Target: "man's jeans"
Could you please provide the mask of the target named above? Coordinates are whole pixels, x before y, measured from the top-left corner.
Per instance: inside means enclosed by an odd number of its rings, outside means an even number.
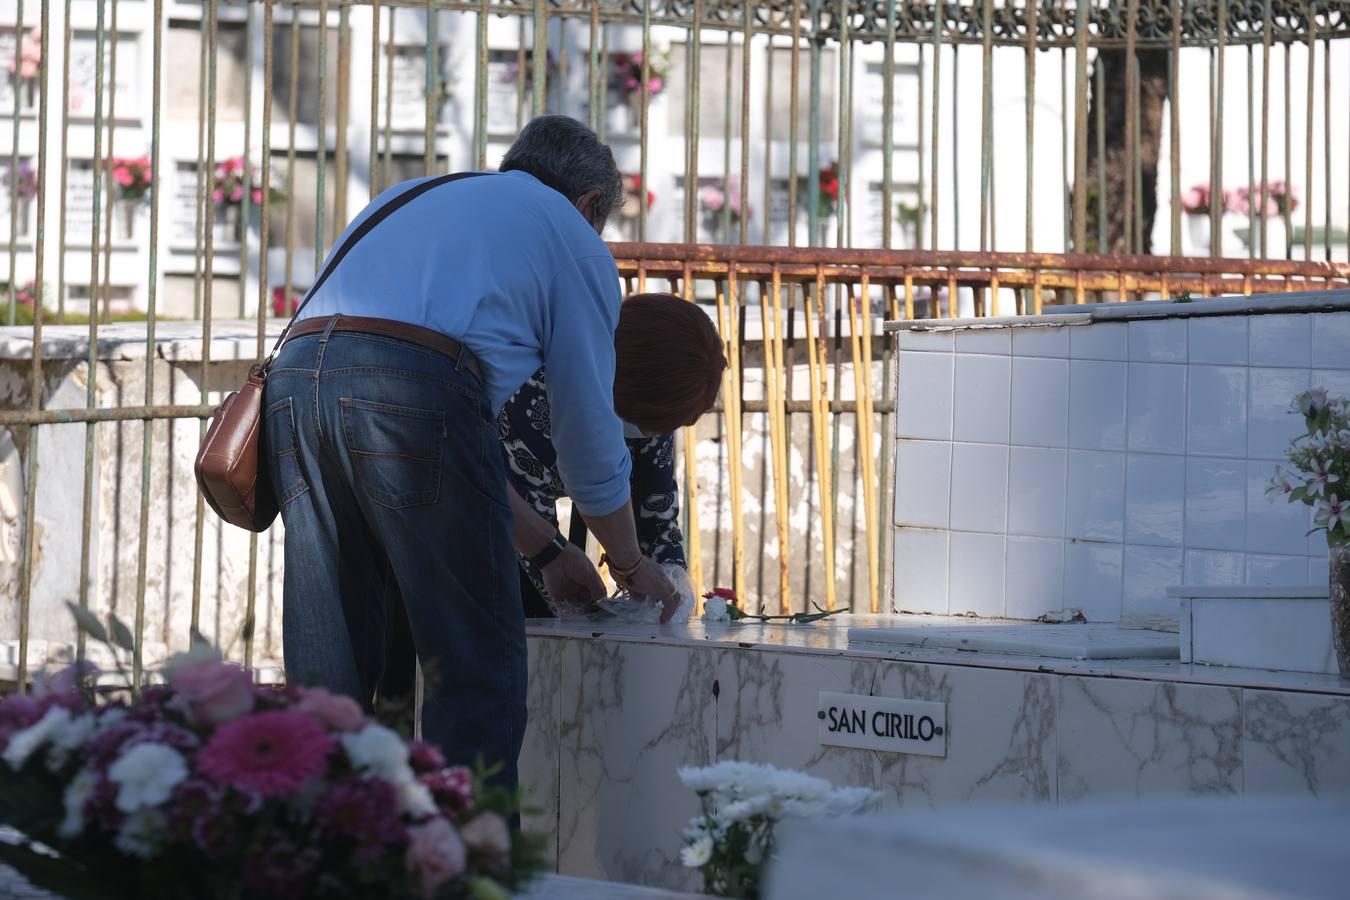
[[[267,379],[264,444],[285,527],[284,653],[290,683],[321,686],[357,698],[368,711],[383,667],[386,590],[402,595],[424,677],[423,736],[441,748],[451,763],[502,763],[505,770],[493,781],[513,788],[525,721],[526,651],[517,562],[510,538],[512,518],[494,416],[478,379],[442,354],[383,336],[327,331],[287,341]]]

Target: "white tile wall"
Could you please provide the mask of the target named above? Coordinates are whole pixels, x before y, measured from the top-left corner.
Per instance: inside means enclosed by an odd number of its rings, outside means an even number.
[[[1015,446],[1011,448],[1009,474],[1008,533],[1013,534],[1053,537],[1064,536],[1067,455],[1065,450],[1021,447]]]
[[[1128,338],[1128,358],[1132,361],[1163,362],[1183,363],[1187,361],[1187,320],[1181,319],[1132,320],[1127,324]]]
[[[1338,368],[1344,369],[1350,362],[1350,312],[1323,313],[1312,318],[1311,363],[1313,367]]]
[[[902,527],[897,529],[895,548],[895,591],[894,606],[900,611],[948,614],[948,554],[949,534],[944,531]]]
[[[1111,450],[1125,450],[1127,363],[1118,362],[1072,359],[1070,365],[1069,446],[1076,449]]]
[[[1250,392],[1248,422],[1247,456],[1251,458],[1281,459],[1289,440],[1300,432],[1304,424],[1300,416],[1290,413],[1290,404],[1293,397],[1308,388],[1310,375],[1307,369],[1269,368],[1252,367],[1249,374]]]
[[[1124,518],[1125,454],[1070,450],[1067,456],[1067,488],[1065,522],[1065,536],[1072,539],[1110,541],[1123,541]]]
[[[1064,608],[1064,542],[1057,540],[1009,535],[1006,545],[1007,559],[1005,573],[1005,601],[1006,615],[1011,618],[1033,619],[1047,613],[1058,612]]]
[[[1233,365],[1245,366],[1248,362],[1248,317],[1240,316],[1199,317],[1186,320],[1188,333],[1188,362],[1193,365],[1202,364]]]
[[[1069,330],[1071,358],[1124,361],[1128,358],[1127,327],[1126,323],[1095,323],[1090,326],[1074,327]]]
[[[1014,355],[1047,358],[1068,358],[1070,354],[1070,337],[1072,332],[1079,329],[1065,327],[1021,327],[1012,329],[1012,351]]]
[[[953,411],[952,403],[954,354],[950,353],[914,352],[902,352],[899,356],[899,380],[897,418],[897,432],[900,437],[936,440],[950,440],[952,435]]]
[[[1186,452],[1192,455],[1245,456],[1247,439],[1248,369],[1244,366],[1190,365],[1188,375]]]
[[[1183,454],[1186,448],[1187,384],[1187,366],[1179,364],[1149,363],[1132,363],[1128,372],[1127,443],[1129,451],[1139,451]]]
[[[1188,547],[1224,550],[1244,550],[1246,546],[1246,464],[1240,460],[1193,458],[1187,460],[1187,485],[1185,509],[1185,542]]]
[[[1176,615],[1179,603],[1166,595],[1166,588],[1183,583],[1184,552],[1178,548],[1126,545],[1124,549],[1122,616]]]
[[[992,442],[1006,444],[1009,440],[1011,359],[1007,356],[956,353],[955,358],[955,393],[953,438],[958,441]]]
[[[949,524],[952,445],[946,442],[901,440],[899,444],[896,467],[896,497],[895,524],[945,529]]]
[[[959,353],[995,354],[1007,355],[1011,353],[1011,328],[978,328],[959,331],[955,333],[955,350]]]
[[[1125,542],[1132,544],[1171,547],[1182,547],[1183,535],[1186,471],[1186,460],[1180,457],[1131,454],[1127,459],[1125,510]]]
[[[951,614],[973,613],[984,617],[1002,617],[1005,613],[1004,599],[1005,535],[1001,533],[976,533],[953,531],[950,536],[949,580],[950,588],[949,610]]]
[[[1068,438],[1069,360],[1056,358],[1014,357],[1012,364],[1011,442],[1016,445],[1048,447],[1066,447]],[[1021,329],[1018,331],[1038,331],[1042,329]]]
[[[1275,467],[1273,463],[1251,459],[1247,464],[1246,537],[1245,549],[1249,552],[1286,554],[1304,556],[1309,552],[1305,534],[1309,527],[1309,508],[1301,504],[1290,503],[1282,498],[1267,497],[1266,491]],[[1323,536],[1319,534],[1317,538],[1325,544]],[[1300,578],[1288,583],[1302,583]]]
[[[896,507],[896,606],[903,609],[1026,618],[1078,608],[1092,621],[1138,616],[1176,615],[1178,603],[1165,597],[1170,585],[1323,582],[1327,576],[1325,538],[1307,533],[1312,518],[1308,508],[1274,501],[1264,494],[1270,473],[1303,421],[1289,412],[1292,396],[1313,384],[1350,397],[1350,312],[1172,319],[901,334]]]
[[[1121,616],[1123,576],[1123,545],[1116,543],[1068,543],[1065,548],[1065,579],[1064,606],[1080,610],[1089,621],[1106,622],[1118,620]]]
[[[1187,550],[1185,560],[1184,583],[1192,585],[1236,585],[1245,583],[1245,556],[1241,553],[1207,550]]]
[[[1245,583],[1251,585],[1294,585],[1307,582],[1308,558],[1304,556],[1284,556],[1269,554],[1248,554],[1246,558],[1246,574]]]
[[[1306,368],[1311,364],[1311,314],[1297,315],[1268,315],[1252,317],[1249,324],[1250,341],[1249,346],[1249,363],[1254,366],[1268,366]]]
[[[950,528],[954,531],[975,531],[1004,533],[1006,525],[1009,461],[1009,449],[1008,445],[956,443],[952,446],[952,469],[963,476],[952,480]]]

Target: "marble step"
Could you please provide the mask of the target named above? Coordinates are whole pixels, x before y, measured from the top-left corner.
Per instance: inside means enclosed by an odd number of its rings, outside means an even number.
[[[848,634],[850,645],[862,647],[868,644],[923,649],[951,650],[1037,656],[1066,659],[1178,659],[1180,654],[1178,636],[1172,633],[1123,628],[1114,623],[1046,624],[1024,623],[850,628]]]

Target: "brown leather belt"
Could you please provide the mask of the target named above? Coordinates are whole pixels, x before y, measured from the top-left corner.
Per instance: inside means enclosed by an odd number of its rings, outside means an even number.
[[[330,316],[308,318],[295,323],[288,336],[292,338],[326,332],[332,322],[331,331],[368,334],[391,338],[413,344],[440,354],[472,374],[483,385],[485,381],[479,364],[473,353],[458,341],[439,332],[409,323],[388,319],[339,315],[334,323]]]

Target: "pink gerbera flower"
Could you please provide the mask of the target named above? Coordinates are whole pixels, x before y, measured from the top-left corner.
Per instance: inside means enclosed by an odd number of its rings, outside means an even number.
[[[217,784],[254,792],[265,797],[285,794],[322,775],[327,769],[326,757],[334,748],[333,740],[320,722],[310,715],[283,710],[273,710],[234,720],[218,728],[198,758],[199,771]]]

